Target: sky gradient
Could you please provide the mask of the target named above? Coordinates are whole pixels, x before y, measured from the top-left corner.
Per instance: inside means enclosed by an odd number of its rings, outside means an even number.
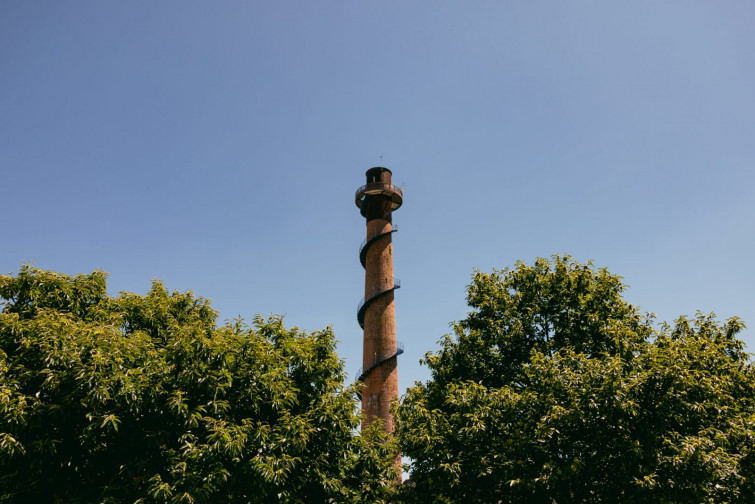
[[[152,278],[162,279],[169,290],[190,290],[211,300],[223,319],[283,313],[287,324],[313,330],[332,325],[351,377],[361,364],[361,332],[355,316],[365,277],[357,256],[366,226],[353,200],[368,168],[382,164],[392,170],[394,183],[404,187],[404,206],[394,214],[394,269],[403,286],[396,294],[397,333],[407,350],[398,363],[401,390],[430,374],[417,362],[466,312],[465,289],[475,268],[485,271],[564,253],[624,276],[629,301],[669,322],[681,314],[715,311],[721,319],[737,315],[751,325],[741,336],[755,352],[754,250],[755,183],[755,5],[750,1],[595,2],[444,1],[384,2],[10,1],[0,3],[0,179],[4,211],[0,247],[0,272],[15,272],[23,261],[73,275],[99,269],[109,272],[109,291],[147,292]]]

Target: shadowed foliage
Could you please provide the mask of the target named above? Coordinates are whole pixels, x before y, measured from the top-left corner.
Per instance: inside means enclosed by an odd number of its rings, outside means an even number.
[[[682,317],[672,326],[655,324],[622,298],[622,280],[605,270],[557,256],[551,260],[539,259],[531,266],[519,262],[514,269],[475,274],[468,290],[469,316],[453,326],[455,335],[442,338],[438,352],[427,354],[424,362],[433,373],[429,382],[411,387],[396,410],[397,431],[404,456],[412,457],[412,486],[406,489],[406,502],[500,503],[527,502],[570,503],[622,502],[626,503],[755,502],[755,373],[736,335],[745,326],[736,317],[720,324],[713,315],[698,314],[693,320]]]
[[[146,296],[124,293],[113,299],[106,294],[106,274],[99,272],[73,277],[25,266],[14,276],[0,276],[0,296],[4,303],[0,318],[0,502],[58,502],[63,503],[120,502],[382,502],[393,493],[395,447],[378,428],[360,434],[354,387],[345,387],[343,364],[335,352],[335,339],[330,329],[308,333],[284,326],[280,317],[255,318],[250,327],[240,320],[218,328],[215,324],[216,313],[207,300],[189,293],[169,292],[157,281]]]

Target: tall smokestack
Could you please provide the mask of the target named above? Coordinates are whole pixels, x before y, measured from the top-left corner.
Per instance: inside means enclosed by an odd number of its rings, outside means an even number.
[[[397,229],[392,226],[392,211],[398,209],[403,201],[402,190],[391,183],[391,171],[383,167],[373,167],[366,172],[367,183],[358,189],[355,196],[356,203],[366,220],[366,238],[360,250],[360,261],[365,270],[365,296],[358,309],[358,321],[363,330],[363,366],[358,379],[364,382],[362,393],[362,410],[364,414],[364,427],[376,419],[383,420],[385,429],[391,433],[394,428],[393,416],[389,413],[391,402],[398,397],[397,356],[403,352],[403,345],[397,344],[396,335],[394,300],[394,291],[401,285],[393,278],[392,245],[392,235]]]

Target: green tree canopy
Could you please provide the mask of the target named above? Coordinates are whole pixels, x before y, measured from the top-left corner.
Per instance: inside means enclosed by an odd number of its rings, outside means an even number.
[[[673,326],[655,324],[621,297],[625,287],[619,277],[563,256],[538,260],[531,266],[519,262],[514,269],[475,274],[467,294],[471,311],[466,319],[453,325],[455,335],[442,338],[439,352],[428,354],[424,361],[433,374],[427,383],[411,386],[396,412],[397,430],[403,453],[412,459],[413,490],[406,497],[411,502],[507,503],[512,502],[755,503],[755,372],[736,334],[745,326],[736,317],[720,324],[713,315],[678,319]]]
[[[216,314],[207,300],[189,293],[169,292],[157,281],[146,296],[124,293],[113,299],[106,294],[106,274],[99,272],[73,277],[24,266],[16,276],[0,276],[0,443],[0,502],[381,502],[393,492],[395,449],[378,428],[357,434],[360,420],[355,408],[355,389],[344,386],[343,362],[336,356],[334,336],[330,329],[308,333],[284,326],[280,317],[255,318],[250,327],[240,320],[218,328],[215,324]]]

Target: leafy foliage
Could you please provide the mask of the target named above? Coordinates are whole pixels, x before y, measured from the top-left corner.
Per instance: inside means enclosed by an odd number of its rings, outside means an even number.
[[[567,257],[555,257],[551,260],[539,259],[531,267],[519,262],[515,269],[474,274],[467,301],[473,310],[464,321],[454,324],[455,337],[445,336],[437,353],[425,356],[433,379],[410,388],[395,414],[403,454],[412,458],[413,491],[407,492],[408,502],[507,502],[746,503],[755,501],[755,372],[736,334],[745,326],[736,317],[724,323],[703,314],[658,327],[620,297],[625,285],[605,270],[579,264]]]
[[[241,319],[219,328],[215,324],[216,313],[207,300],[179,292],[170,293],[157,281],[146,296],[124,293],[115,299],[106,295],[106,275],[100,272],[72,277],[24,266],[16,276],[0,276],[0,296],[4,301],[0,319],[0,502],[382,502],[393,493],[395,446],[378,427],[357,435],[360,420],[355,408],[355,389],[344,387],[343,365],[336,355],[334,337],[330,329],[308,333],[285,328],[280,317],[255,318],[249,327]]]

